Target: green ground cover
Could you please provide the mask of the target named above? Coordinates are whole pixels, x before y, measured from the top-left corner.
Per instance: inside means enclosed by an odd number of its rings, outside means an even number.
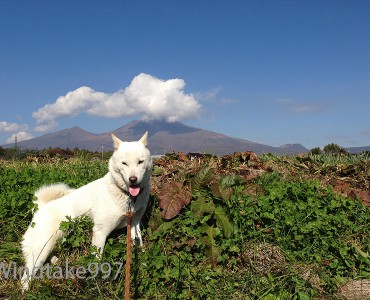
[[[296,157],[264,155],[259,157],[249,152],[220,157],[207,156],[191,159],[183,154],[172,154],[155,161],[152,179],[152,196],[143,224],[144,249],[133,249],[131,268],[131,298],[140,299],[355,299],[370,298],[370,208],[365,205],[369,194],[370,162],[366,155],[349,156],[311,155]],[[97,263],[90,245],[92,223],[86,217],[62,223],[61,227],[66,233],[53,252],[59,259],[54,268],[64,267],[66,261],[72,266],[86,268],[91,278],[43,278],[34,280],[29,291],[22,296],[19,281],[7,277],[0,271],[0,298],[19,299],[122,299],[124,295],[124,268],[126,253],[126,237],[125,230],[114,233],[108,238],[102,261]],[[23,262],[20,247],[20,240],[31,220],[33,192],[41,185],[56,182],[64,182],[73,187],[79,187],[104,175],[107,171],[107,163],[86,158],[62,159],[55,158],[42,161],[0,161],[0,261],[5,271],[10,264],[21,266]],[[92,266],[100,268],[98,273]]]

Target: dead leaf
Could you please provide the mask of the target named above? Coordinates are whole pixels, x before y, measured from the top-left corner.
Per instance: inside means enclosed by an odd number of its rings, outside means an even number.
[[[368,193],[364,191],[360,190],[353,190],[349,193],[349,197],[351,197],[353,199],[359,198],[365,206],[369,206],[370,208],[370,197]]]
[[[180,151],[179,153],[178,151],[178,156],[180,161],[189,161],[189,160],[186,154],[185,153]]]
[[[159,192],[158,197],[159,205],[162,210],[161,217],[167,220],[174,218],[180,211],[183,207],[189,204],[191,200],[191,196],[190,191],[188,186],[183,186],[181,183],[174,181],[170,182],[167,182]]]

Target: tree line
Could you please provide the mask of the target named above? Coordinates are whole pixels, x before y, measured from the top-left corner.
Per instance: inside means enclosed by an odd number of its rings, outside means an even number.
[[[66,159],[74,157],[83,157],[107,159],[112,155],[112,151],[99,152],[76,148],[72,149],[66,148],[67,149],[59,148],[49,148],[41,150],[24,149],[20,149],[16,147],[8,148],[4,148],[0,146],[0,158],[5,159],[23,159],[29,157],[53,158],[57,157]],[[331,155],[349,155],[348,151],[342,147],[334,143],[330,143],[323,147],[323,150],[319,147],[312,148],[309,152],[309,154],[314,155],[326,154]]]
[[[73,148],[75,149],[65,148],[67,149],[59,148],[52,148],[50,147],[42,150],[30,149],[21,149],[16,147],[8,148],[4,148],[0,146],[0,159],[25,159],[29,157],[51,158],[55,158],[55,157],[68,159],[69,158],[77,157],[96,158],[107,159],[112,155],[112,151],[99,152],[97,151],[90,151],[85,149]]]

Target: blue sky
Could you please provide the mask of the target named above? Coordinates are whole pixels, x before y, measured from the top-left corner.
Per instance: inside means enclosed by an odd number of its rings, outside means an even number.
[[[107,1],[6,1],[1,2],[0,23],[0,145],[13,140],[16,133],[19,140],[74,126],[96,133],[111,131],[132,120],[144,118],[176,121],[244,139],[276,146],[288,143],[300,143],[309,148],[335,142],[345,147],[370,145],[370,1]]]

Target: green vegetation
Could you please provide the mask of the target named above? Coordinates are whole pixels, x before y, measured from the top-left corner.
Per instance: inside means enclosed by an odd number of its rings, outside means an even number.
[[[327,145],[323,148],[323,152],[327,154],[347,154],[347,151],[338,145],[333,143]]]
[[[10,148],[4,148],[0,146],[0,158],[8,160],[17,159],[25,159],[37,161],[44,161],[48,159],[56,158],[60,158],[67,159],[75,157],[80,158],[99,158],[108,159],[112,155],[112,151],[98,152],[94,152],[82,149],[76,148],[72,149],[66,148],[67,149],[57,148],[48,148],[43,150],[21,149],[16,147]]]
[[[366,206],[369,193],[370,161],[367,155],[318,154],[293,157],[268,155],[257,156],[250,151],[222,157],[207,156],[191,159],[182,153],[168,155],[155,161],[152,179],[152,196],[143,224],[144,249],[133,248],[131,268],[131,289],[133,298],[140,299],[352,299],[354,295],[361,299],[370,298],[370,208]],[[62,181],[76,188],[102,176],[107,170],[107,163],[83,157],[65,160],[64,158],[44,159],[41,163],[31,159],[27,161],[0,161],[0,262],[23,264],[19,242],[32,217],[33,193],[42,184]],[[0,277],[0,298],[21,299],[122,299],[124,295],[124,266],[126,254],[126,235],[124,230],[114,233],[108,238],[102,260],[112,271],[107,279],[107,272],[100,272],[95,279],[38,279],[33,281],[30,290],[22,297],[19,281]],[[83,217],[62,223],[61,228],[67,233],[53,252],[59,259],[56,266],[63,266],[67,259],[70,265],[88,267],[97,262],[90,245],[92,221]]]

